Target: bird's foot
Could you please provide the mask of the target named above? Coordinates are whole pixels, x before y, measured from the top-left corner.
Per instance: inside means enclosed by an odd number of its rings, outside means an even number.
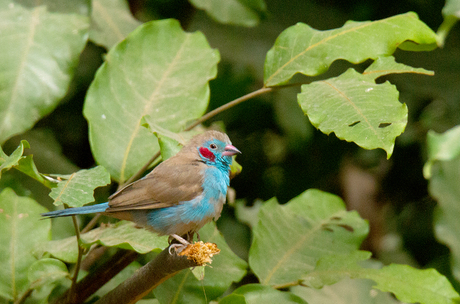
[[[169,237],[170,243],[174,240],[173,239],[177,240],[179,243],[170,244],[170,246],[169,247],[169,252],[172,256],[172,250],[173,248],[176,253],[180,253],[183,250],[189,245],[191,244],[191,243],[180,236],[176,234],[171,234]]]

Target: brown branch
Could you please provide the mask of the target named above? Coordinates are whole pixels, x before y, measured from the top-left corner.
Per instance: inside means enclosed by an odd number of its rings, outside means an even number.
[[[75,296],[73,299],[69,299],[70,289],[68,290],[55,301],[55,304],[67,304],[82,303],[117,274],[136,259],[138,257],[138,253],[134,251],[124,250],[120,250],[114,255],[108,261],[89,274],[77,283],[75,289]]]
[[[99,304],[120,303],[135,303],[144,297],[160,284],[180,271],[187,268],[201,266],[211,262],[211,257],[220,251],[215,244],[209,243],[198,242],[188,246],[183,252],[178,255],[169,253],[169,247],[162,251],[156,258],[137,270],[133,276],[126,280],[95,303]]]

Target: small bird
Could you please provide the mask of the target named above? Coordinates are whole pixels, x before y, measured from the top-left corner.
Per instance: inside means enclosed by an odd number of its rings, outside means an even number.
[[[161,163],[143,178],[124,187],[109,197],[108,202],[89,206],[59,210],[46,213],[41,215],[49,218],[94,213],[101,213],[119,219],[132,221],[141,226],[160,235],[168,235],[181,243],[173,244],[169,247],[180,251],[188,245],[197,231],[214,218],[216,220],[220,217],[230,180],[229,174],[232,161],[232,156],[241,152],[231,144],[229,137],[223,133],[211,130],[194,137],[174,156]]]

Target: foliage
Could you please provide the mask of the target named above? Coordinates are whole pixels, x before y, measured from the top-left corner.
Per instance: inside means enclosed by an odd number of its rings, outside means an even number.
[[[399,87],[386,80],[392,74],[411,74],[415,77],[432,76],[434,72],[396,62],[395,53],[402,52],[415,56],[413,52],[430,51],[441,45],[458,17],[459,0],[448,1],[443,11],[445,22],[435,34],[413,11],[373,21],[349,21],[339,28],[321,31],[301,22],[283,29],[264,56],[262,88],[239,98],[204,116],[208,108],[212,107],[210,82],[226,68],[218,65],[225,50],[212,48],[207,36],[199,31],[187,32],[185,20],[165,19],[142,22],[133,17],[126,2],[98,0],[73,2],[65,5],[45,1],[40,5],[10,0],[0,4],[0,140],[4,145],[0,152],[0,229],[2,233],[0,303],[47,303],[61,295],[83,277],[98,277],[96,267],[87,267],[81,277],[70,269],[102,247],[104,252],[95,265],[114,256],[117,250],[124,249],[144,254],[95,295],[101,297],[118,282],[139,274],[133,272],[167,245],[167,240],[127,222],[103,224],[89,231],[76,231],[77,237],[57,238],[50,228],[58,222],[38,220],[51,204],[79,207],[95,201],[105,202],[110,190],[103,188],[112,180],[122,186],[158,162],[154,155],[166,159],[177,152],[189,138],[205,129],[214,115],[225,121],[225,115],[239,116],[227,109],[266,93],[280,94],[294,86],[301,92],[275,105],[287,131],[298,142],[309,124],[293,119],[300,111],[321,132],[355,144],[367,150],[383,149],[388,159],[394,154],[396,140],[409,126],[411,107],[400,101]],[[428,157],[424,170],[430,193],[439,202],[435,210],[434,225],[436,237],[449,248],[451,257],[450,269],[418,269],[414,263],[384,265],[371,259],[371,252],[360,250],[373,227],[356,210],[348,211],[343,200],[332,193],[304,187],[286,203],[278,197],[255,203],[229,200],[228,210],[235,210],[235,216],[224,215],[218,225],[208,224],[199,232],[203,240],[216,243],[221,251],[209,267],[200,270],[203,278],[186,269],[161,284],[143,301],[166,303],[200,303],[213,300],[223,303],[313,303],[338,298],[345,299],[353,292],[355,302],[395,303],[389,292],[401,301],[413,303],[459,303],[460,257],[459,223],[460,135],[458,127],[441,134],[427,132]],[[85,94],[83,109],[78,112],[88,123],[89,145],[97,166],[75,172],[40,172],[39,157],[27,153],[34,145],[23,139],[39,120],[73,100],[69,97],[76,88],[70,79],[79,77],[76,67],[85,45],[89,48],[94,44],[105,47],[107,51]],[[255,28],[269,15],[270,9],[262,0],[228,1],[190,1],[190,5],[207,13],[216,22]],[[269,142],[260,149],[274,166],[267,176],[276,181],[286,152],[278,136],[270,133],[261,140]],[[38,182],[39,192],[22,180],[26,175]],[[228,124],[226,129],[241,136],[245,129]],[[232,168],[232,176],[242,172],[239,159]],[[255,119],[260,113],[249,105],[247,113]],[[45,190],[50,197],[39,196]]]

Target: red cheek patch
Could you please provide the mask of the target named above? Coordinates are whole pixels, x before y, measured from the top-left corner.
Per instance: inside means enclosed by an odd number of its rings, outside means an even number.
[[[204,147],[200,147],[199,150],[200,154],[205,158],[213,162],[215,161],[215,155],[210,151],[206,148]]]

